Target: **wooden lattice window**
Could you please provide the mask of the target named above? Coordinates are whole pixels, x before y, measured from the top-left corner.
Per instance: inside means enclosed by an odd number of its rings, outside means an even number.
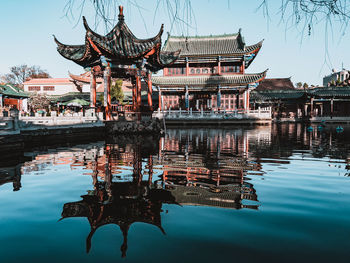
[[[28,89],[28,91],[40,91],[41,89],[41,87],[39,86],[29,86]]]
[[[53,86],[44,86],[43,89],[45,91],[54,91],[55,89],[55,87]]]

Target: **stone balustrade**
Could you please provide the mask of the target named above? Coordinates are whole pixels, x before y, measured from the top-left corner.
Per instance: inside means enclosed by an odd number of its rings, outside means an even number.
[[[192,109],[188,110],[173,110],[169,109],[165,111],[160,111],[154,112],[153,117],[168,120],[201,120],[205,121],[206,120],[236,120],[234,119],[240,120],[245,119],[252,120],[256,119],[261,120],[271,120],[271,108],[270,107],[266,108],[259,108],[256,110],[251,110],[248,112],[238,110],[234,111],[224,111],[226,110],[218,111],[193,111]]]

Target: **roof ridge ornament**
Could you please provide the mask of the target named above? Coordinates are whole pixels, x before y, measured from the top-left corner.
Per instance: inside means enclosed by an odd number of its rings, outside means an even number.
[[[123,22],[124,20],[123,7],[121,4],[119,7],[119,11],[118,20]]]

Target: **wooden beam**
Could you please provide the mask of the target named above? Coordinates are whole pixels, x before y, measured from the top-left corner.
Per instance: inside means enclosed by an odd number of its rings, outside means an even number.
[[[152,85],[151,74],[149,71],[148,76],[148,84],[147,82],[148,86],[148,104],[151,111],[152,111],[153,107],[152,98]]]
[[[104,71],[104,106],[105,108],[106,120],[111,120],[111,98],[110,94],[111,82],[111,68],[108,66],[107,66]]]

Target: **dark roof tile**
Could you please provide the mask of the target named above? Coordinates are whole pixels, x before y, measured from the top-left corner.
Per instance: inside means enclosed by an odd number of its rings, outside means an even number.
[[[196,86],[219,86],[217,85],[226,86],[224,85],[231,86],[246,85],[252,83],[258,82],[265,78],[266,74],[266,70],[265,72],[254,74],[246,74],[224,75],[215,75],[193,76],[185,76],[181,77],[179,76],[175,77],[161,76],[153,76],[152,81],[153,85],[163,87],[169,87],[173,86],[173,87]]]
[[[262,42],[250,46],[246,46],[239,32],[237,34],[209,36],[192,36],[188,37],[182,36],[169,36],[166,42],[163,50],[166,51],[174,52],[178,50],[181,50],[180,56],[184,57],[189,56],[204,56],[208,55],[210,56],[217,55],[215,56],[224,55],[239,54],[241,55],[249,53],[261,48]]]
[[[261,81],[259,85],[256,89],[257,91],[274,90],[293,90],[295,89],[292,82],[290,78],[268,78],[270,79],[265,79],[262,81]]]

